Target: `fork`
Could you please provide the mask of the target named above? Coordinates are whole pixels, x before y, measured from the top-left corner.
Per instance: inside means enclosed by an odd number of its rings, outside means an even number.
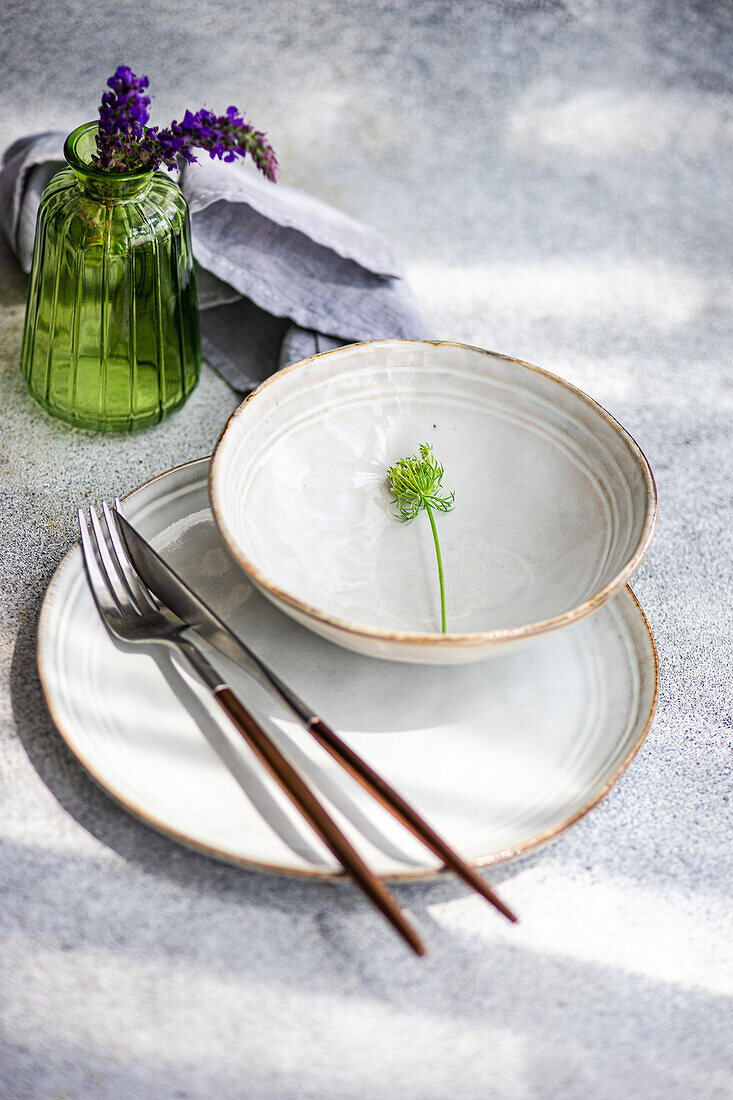
[[[94,508],[90,508],[91,528],[82,510],[78,513],[83,559],[91,591],[100,615],[111,635],[128,644],[153,644],[172,648],[183,657],[284,792],[361,890],[380,910],[417,955],[424,955],[427,948],[382,880],[373,873],[305,782],[213,666],[197,643],[184,635],[189,626],[157,599],[134,570],[119,536],[109,507],[103,503],[106,534]]]

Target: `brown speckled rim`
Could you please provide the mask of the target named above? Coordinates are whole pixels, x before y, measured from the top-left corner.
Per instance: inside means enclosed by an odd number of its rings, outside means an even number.
[[[376,340],[353,344],[301,360],[275,373],[259,385],[232,414],[216,444],[209,472],[209,495],[215,521],[231,554],[250,577],[268,594],[301,614],[333,630],[363,638],[397,644],[426,646],[434,650],[462,648],[488,648],[541,635],[566,626],[590,614],[623,588],[644,559],[652,540],[657,518],[657,489],[649,463],[635,440],[612,415],[586,393],[563,379],[533,364],[481,348],[449,341]],[[309,604],[271,582],[241,550],[228,523],[219,488],[219,471],[224,440],[246,407],[284,375],[306,369],[313,361],[339,355],[358,347],[388,347],[397,345],[414,347],[419,346],[451,347],[473,351],[517,365],[542,375],[576,395],[597,412],[620,437],[635,457],[643,474],[646,487],[646,515],[639,541],[628,562],[611,581],[586,601],[557,616],[517,627],[470,633],[420,633],[389,630],[342,618]]]
[[[37,659],[42,689],[52,720],[69,749],[96,783],[119,805],[152,829],[194,851],[231,865],[254,871],[279,874],[294,878],[336,883],[352,881],[344,873],[325,869],[311,870],[261,862],[236,856],[198,841],[174,829],[153,815],[143,806],[116,793],[78,749],[71,730],[66,728],[61,715],[55,706],[52,692],[44,666],[44,644],[50,644],[47,622],[56,591],[66,571],[70,557],[80,545],[76,542],[61,561],[50,582],[42,605],[37,632]],[[627,585],[627,590],[645,629],[653,659],[654,687],[649,711],[639,735],[618,767],[608,776],[585,804],[557,825],[512,847],[471,860],[472,866],[485,869],[513,860],[553,840],[593,809],[609,792],[625,771],[641,747],[652,724],[659,693],[659,663],[655,641],[645,613],[631,588]],[[426,868],[383,876],[385,881],[399,883],[423,882],[443,877],[451,873],[447,868]],[[197,467],[210,467],[210,459],[205,457],[182,464],[153,477],[135,488],[121,499],[130,500],[143,490],[174,473]]]

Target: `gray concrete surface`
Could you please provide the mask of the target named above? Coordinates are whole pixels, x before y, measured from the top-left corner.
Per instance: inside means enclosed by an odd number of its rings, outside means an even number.
[[[400,889],[399,896],[423,926],[433,951],[425,963],[411,959],[351,891],[238,872],[181,849],[131,819],[98,790],[63,746],[41,701],[34,654],[35,625],[45,587],[73,536],[75,506],[128,490],[155,472],[209,451],[236,400],[208,370],[194,398],[170,422],[128,440],[80,434],[43,416],[27,397],[17,367],[26,285],[4,243],[0,247],[2,670],[0,765],[0,1094],[4,1100],[232,1100],[236,1098],[658,1098],[732,1096],[730,619],[731,503],[731,211],[733,10],[728,2],[532,2],[282,0],[154,5],[11,2],[0,13],[0,145],[28,130],[74,125],[93,114],[105,78],[122,60],[152,77],[157,119],[167,121],[188,106],[241,104],[270,135],[283,163],[283,178],[378,226],[400,249],[417,295],[440,334],[538,362],[586,389],[626,425],[650,458],[661,492],[655,545],[634,582],[659,643],[662,681],[657,719],[638,758],[608,798],[555,844],[497,875],[524,922],[512,930],[453,881]]]

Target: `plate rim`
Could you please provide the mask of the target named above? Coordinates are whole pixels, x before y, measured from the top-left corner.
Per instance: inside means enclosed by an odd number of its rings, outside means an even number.
[[[54,704],[53,694],[44,666],[44,646],[51,644],[47,623],[55,596],[70,558],[80,544],[77,539],[62,557],[50,580],[43,598],[36,631],[36,655],[40,681],[46,704],[55,727],[74,757],[109,798],[147,826],[191,850],[230,865],[249,870],[288,876],[292,878],[334,883],[350,881],[345,872],[318,868],[313,869],[289,867],[234,855],[192,838],[158,819],[146,809],[119,795],[109,787],[103,778],[79,750],[72,733],[65,728],[59,709]],[[655,640],[645,612],[629,584],[625,586],[648,637],[653,661],[654,685],[649,711],[639,735],[619,765],[587,802],[557,825],[538,834],[519,844],[488,855],[468,860],[472,866],[481,870],[504,864],[548,843],[567,830],[600,803],[622,776],[642,746],[653,721],[658,701],[660,682],[659,660]],[[446,867],[427,867],[379,876],[386,882],[410,884],[435,880],[451,873]],[[120,499],[127,500],[158,481],[192,467],[210,465],[213,456],[209,455],[178,464],[142,482]]]
[[[658,491],[651,466],[640,446],[624,426],[595,399],[560,376],[529,362],[473,345],[453,341],[384,339],[358,342],[344,346],[348,349],[378,345],[421,345],[466,349],[526,368],[547,378],[575,394],[598,413],[623,440],[637,459],[646,485],[646,510],[644,524],[637,544],[627,564],[601,589],[586,600],[559,615],[514,627],[467,633],[428,633],[396,631],[343,618],[307,603],[270,581],[239,548],[227,523],[216,486],[216,476],[225,438],[236,420],[244,411],[247,405],[282,376],[304,368],[314,360],[343,353],[344,347],[317,354],[282,368],[261,382],[230,415],[216,443],[211,459],[208,482],[212,513],[227,548],[243,570],[272,598],[285,604],[301,615],[337,632],[377,642],[386,642],[407,647],[414,645],[425,646],[434,651],[456,649],[487,649],[533,638],[570,625],[592,613],[625,587],[646,556],[654,535],[658,513]]]

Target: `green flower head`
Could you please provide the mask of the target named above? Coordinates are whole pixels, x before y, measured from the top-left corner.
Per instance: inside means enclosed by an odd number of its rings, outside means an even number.
[[[401,459],[388,469],[387,476],[397,510],[396,516],[403,522],[410,522],[425,508],[429,507],[435,510],[445,512],[450,511],[454,506],[455,493],[441,494],[444,467],[436,461],[430,444],[424,443],[419,446],[419,454]]]

